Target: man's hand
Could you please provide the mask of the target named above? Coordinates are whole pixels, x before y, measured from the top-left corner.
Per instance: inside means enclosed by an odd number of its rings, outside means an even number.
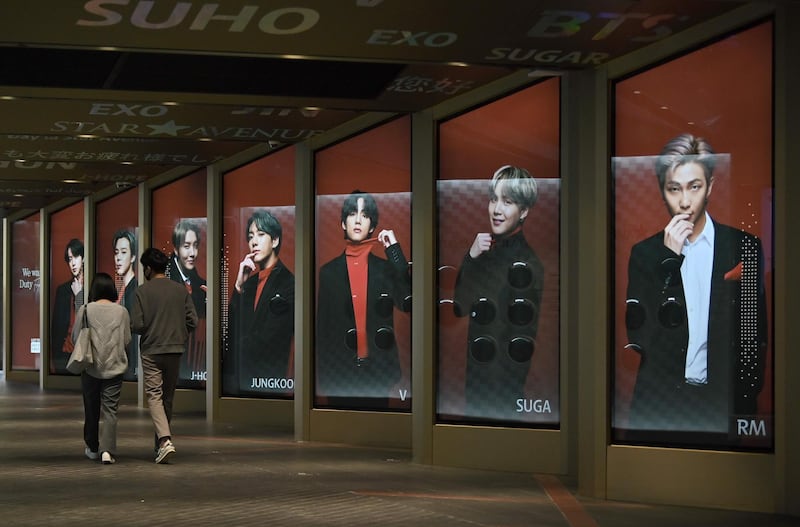
[[[241,289],[244,283],[249,277],[252,272],[256,269],[256,265],[252,259],[256,252],[246,254],[239,267],[236,280],[234,285],[237,292],[241,293]]]
[[[474,259],[490,249],[493,242],[492,237],[490,233],[478,233],[469,251],[469,255]]]
[[[378,235],[378,240],[387,248],[397,242],[397,240],[393,230],[385,230],[380,231]]]
[[[686,239],[693,233],[694,224],[688,221],[690,214],[681,213],[674,215],[664,230],[664,245],[677,254],[681,254],[682,248]]]

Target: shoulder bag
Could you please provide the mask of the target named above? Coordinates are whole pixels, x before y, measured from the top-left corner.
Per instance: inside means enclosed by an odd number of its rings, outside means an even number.
[[[67,370],[75,374],[79,374],[89,367],[93,365],[93,347],[91,339],[91,331],[88,322],[87,314],[88,312],[88,305],[85,305],[81,324],[81,328],[67,364]]]

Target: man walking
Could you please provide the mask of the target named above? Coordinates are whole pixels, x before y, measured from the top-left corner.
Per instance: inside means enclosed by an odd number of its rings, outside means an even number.
[[[175,450],[170,428],[174,395],[179,374],[181,354],[185,351],[189,335],[197,327],[198,317],[191,296],[184,286],[167,278],[165,273],[169,258],[157,248],[147,248],[140,257],[146,282],[137,288],[131,312],[131,331],[141,335],[140,350],[145,391],[155,430],[156,463],[166,463]]]

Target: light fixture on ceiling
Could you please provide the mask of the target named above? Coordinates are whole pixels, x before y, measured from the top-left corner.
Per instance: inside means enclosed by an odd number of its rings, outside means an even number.
[[[543,68],[535,68],[528,72],[528,78],[542,78],[551,77],[562,76],[564,72],[560,71]]]
[[[68,184],[78,184],[82,182],[80,180],[70,179],[65,179],[61,182]]]

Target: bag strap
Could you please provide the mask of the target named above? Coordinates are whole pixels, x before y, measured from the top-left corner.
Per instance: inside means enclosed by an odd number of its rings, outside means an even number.
[[[84,311],[82,319],[82,328],[89,328],[88,319],[88,303],[84,305]]]

